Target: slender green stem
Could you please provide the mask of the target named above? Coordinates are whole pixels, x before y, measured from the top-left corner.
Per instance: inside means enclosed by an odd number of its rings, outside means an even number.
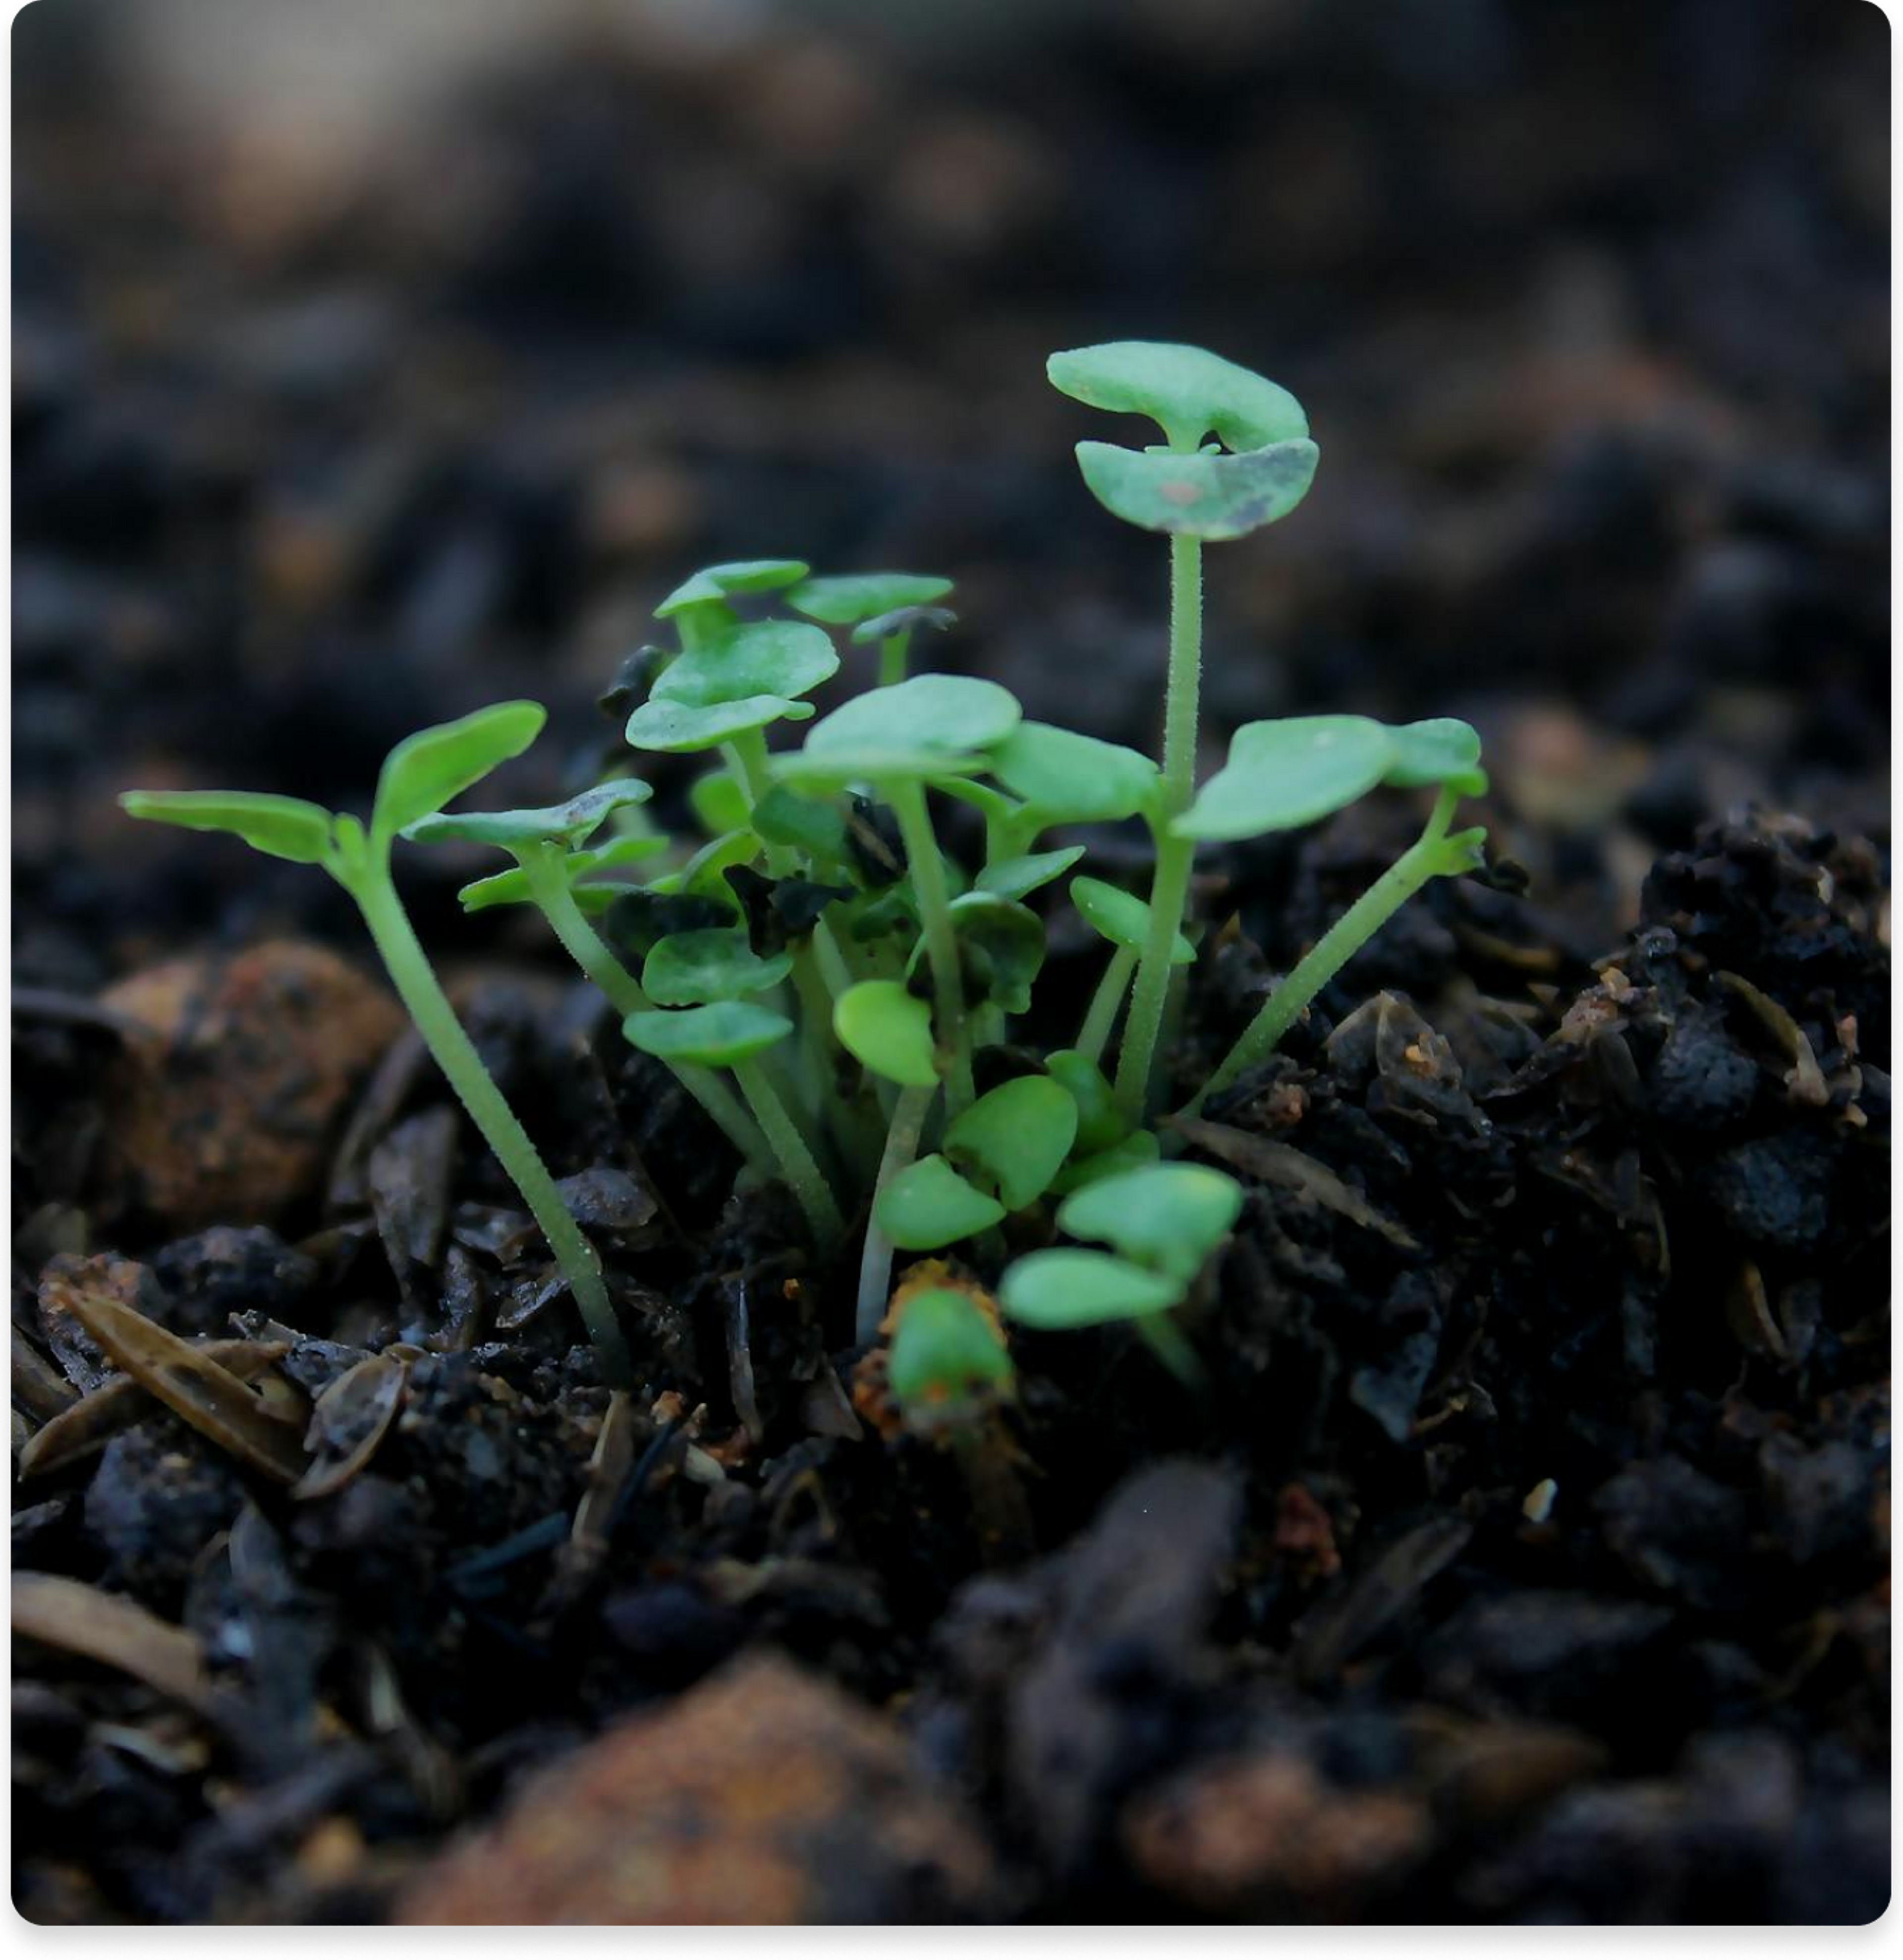
[[[361,871],[348,885],[404,1006],[440,1069],[533,1216],[577,1302],[605,1379],[617,1386],[632,1383],[633,1368],[596,1254],[570,1213],[542,1157],[492,1080],[436,978],[386,871],[378,866]]]
[[[764,730],[758,728],[742,731],[723,747],[745,797],[750,814],[771,788],[769,755]],[[767,872],[776,878],[789,876],[796,867],[796,859],[789,847],[767,844],[764,848]]]
[[[535,902],[563,947],[611,1003],[619,1020],[652,1005],[637,981],[625,969],[581,911],[568,884],[558,848],[547,845],[526,852],[519,859]],[[664,1064],[748,1163],[764,1176],[773,1174],[775,1162],[758,1126],[716,1072],[703,1066],[685,1063]]]
[[[882,687],[891,686],[907,679],[910,632],[910,629],[882,638],[879,645],[879,670],[877,685]]]
[[[877,1200],[892,1180],[914,1161],[924,1122],[938,1087],[910,1086],[901,1090],[894,1109],[877,1175],[872,1213],[867,1227],[861,1262],[856,1309],[856,1339],[868,1344],[875,1338],[887,1305],[895,1248],[877,1223]]]
[[[1333,924],[1286,976],[1202,1087],[1179,1114],[1193,1117],[1199,1113],[1209,1096],[1226,1088],[1269,1056],[1324,986],[1412,896],[1437,876],[1456,874],[1471,865],[1474,832],[1449,838],[1447,829],[1459,798],[1454,791],[1443,789],[1422,836]]]
[[[945,1055],[947,1113],[955,1118],[976,1099],[961,970],[947,882],[922,785],[914,781],[892,782],[887,794],[899,822],[933,981],[938,1042]]]
[[[1202,638],[1201,540],[1175,535],[1171,540],[1171,628],[1164,742],[1162,809],[1158,825],[1148,928],[1120,1053],[1115,1088],[1119,1106],[1127,1122],[1140,1125],[1145,1115],[1171,973],[1171,954],[1187,912],[1195,843],[1168,834],[1171,821],[1187,810],[1194,796]]]
[[[812,941],[815,962],[828,991],[834,1002],[853,985],[855,978],[827,919],[823,915],[815,923]]]
[[[1100,1061],[1123,1003],[1138,956],[1134,948],[1120,947],[1113,954],[1093,997],[1075,1045],[1078,1052],[1094,1064]]]
[[[758,1058],[736,1062],[733,1071],[742,1092],[778,1160],[780,1168],[821,1247],[830,1246],[843,1234],[843,1221],[808,1144]]]

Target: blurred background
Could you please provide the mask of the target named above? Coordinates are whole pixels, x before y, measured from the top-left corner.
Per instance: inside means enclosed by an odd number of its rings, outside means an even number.
[[[525,692],[556,711],[525,788],[572,788],[614,737],[591,704],[678,578],[710,559],[796,554],[824,571],[897,568],[952,575],[961,624],[927,658],[1006,679],[1034,712],[1147,744],[1161,684],[1164,550],[1102,513],[1076,480],[1069,445],[1114,430],[1044,385],[1047,351],[1110,336],[1196,340],[1285,382],[1307,405],[1323,457],[1313,494],[1287,523],[1208,555],[1211,741],[1240,719],[1316,708],[1467,714],[1486,732],[1502,837],[1536,873],[1533,902],[1571,915],[1583,953],[1621,924],[1650,854],[1752,795],[1875,833],[1887,813],[1888,30],[1866,0],[37,0],[15,23],[15,969],[30,984],[87,987],[157,949],[335,922],[322,880],[121,819],[111,795],[126,784],[265,787],[362,807],[388,745],[421,723]],[[411,870],[443,931],[452,873]]]

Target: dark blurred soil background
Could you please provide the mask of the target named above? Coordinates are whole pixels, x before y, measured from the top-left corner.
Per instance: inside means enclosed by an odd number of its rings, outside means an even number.
[[[1883,17],[1864,0],[35,0],[14,27],[14,1287],[15,1901],[34,1920],[1869,1919],[1888,1899],[1888,81]],[[612,1405],[509,1193],[367,975],[361,928],[324,879],[232,846],[127,822],[125,787],[256,788],[362,810],[394,741],[426,722],[529,694],[553,711],[549,732],[494,792],[544,801],[596,778],[616,732],[594,708],[656,603],[709,561],[795,554],[826,570],[942,572],[960,622],[924,657],[1007,680],[1034,714],[1147,746],[1161,689],[1164,555],[1091,500],[1069,445],[1106,431],[1043,379],[1048,352],[1111,337],[1199,341],[1291,387],[1323,461],[1312,495],[1285,524],[1208,554],[1210,763],[1237,723],[1312,709],[1459,714],[1482,730],[1494,785],[1481,813],[1525,872],[1413,905],[1193,1143],[1249,1184],[1248,1208],[1199,1304],[1194,1338],[1221,1360],[1206,1402],[1180,1394],[1119,1331],[1018,1341],[1021,1388],[990,1493],[1022,1472],[1035,1555],[996,1566],[950,1456],[899,1434],[823,1272],[770,1192],[726,1203],[726,1166],[525,920],[456,909],[453,854],[410,852],[399,867],[459,1007],[572,1194],[619,1290],[643,1392]],[[1213,1051],[1409,833],[1399,798],[1375,799],[1314,834],[1210,854],[1211,919],[1243,921],[1202,965],[1189,1045]],[[249,1373],[277,1481],[243,1454],[246,1434],[159,1412],[88,1329],[113,1316],[177,1366],[176,1336]],[[1086,985],[1082,947],[1054,933],[1051,985]],[[664,815],[691,772],[656,759]]]

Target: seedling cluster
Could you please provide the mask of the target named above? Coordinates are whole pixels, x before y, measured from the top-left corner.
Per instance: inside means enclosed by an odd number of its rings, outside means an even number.
[[[1180,1113],[1192,1113],[1266,1057],[1341,966],[1425,883],[1478,867],[1483,832],[1453,828],[1458,803],[1485,788],[1473,730],[1444,719],[1394,727],[1342,714],[1246,724],[1209,780],[1196,781],[1203,544],[1240,538],[1293,510],[1308,488],[1318,453],[1295,399],[1273,383],[1195,348],[1124,342],[1052,356],[1051,382],[1091,406],[1151,418],[1164,439],[1142,447],[1078,444],[1085,483],[1117,517],[1168,538],[1171,606],[1161,759],[1026,718],[1012,693],[990,680],[909,671],[914,635],[952,624],[947,579],[893,573],[818,578],[796,559],[717,565],[694,574],[656,608],[674,644],[650,655],[645,689],[625,725],[633,752],[707,757],[689,800],[702,836],[672,839],[648,822],[649,785],[631,773],[547,809],[451,812],[447,806],[534,741],[545,715],[533,702],[508,702],[411,737],[386,762],[368,824],[301,800],[259,794],[131,792],[122,800],[132,816],[237,835],[264,853],[322,867],[351,895],[422,1037],[535,1219],[578,1302],[607,1375],[625,1380],[628,1360],[599,1263],[533,1144],[483,1068],[411,930],[391,873],[396,842],[491,846],[513,861],[462,891],[467,909],[530,905],[618,1015],[626,1040],[666,1067],[731,1141],[747,1176],[785,1182],[828,1262],[860,1238],[856,1330],[869,1341],[885,1314],[895,1255],[961,1246],[999,1279],[1003,1313],[1040,1329],[1126,1320],[1186,1376],[1196,1357],[1172,1318],[1238,1215],[1243,1193],[1224,1172],[1178,1161],[1158,1094],[1158,1058],[1202,937],[1188,901],[1196,846],[1312,825],[1380,787],[1433,794],[1421,837],[1309,950]],[[1072,1041],[1031,1065],[1007,1040],[1045,962],[1045,905],[1061,881],[1065,901],[1106,943],[1103,975]],[[953,1293],[916,1302],[891,1372],[902,1400],[951,1402],[1008,1373],[1009,1357]],[[1148,830],[1155,870],[1142,894],[1084,872],[1077,826],[1129,822]],[[933,810],[950,800],[976,810],[983,846],[961,861],[941,845]],[[819,719],[810,697],[847,660],[868,666],[869,685]],[[980,1095],[975,1057],[988,1048],[1007,1078]]]

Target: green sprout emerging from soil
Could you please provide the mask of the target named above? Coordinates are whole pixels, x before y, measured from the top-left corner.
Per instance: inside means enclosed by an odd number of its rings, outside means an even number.
[[[625,1382],[631,1369],[599,1260],[443,995],[397,896],[390,863],[395,842],[489,846],[513,861],[462,889],[466,910],[526,904],[612,1006],[626,1041],[669,1071],[730,1142],[745,1179],[783,1182],[798,1203],[821,1269],[858,1248],[855,1332],[869,1343],[886,1318],[897,1254],[957,1252],[996,1279],[1006,1319],[1042,1331],[1125,1322],[1186,1380],[1201,1370],[1177,1310],[1190,1306],[1244,1199],[1225,1172],[1177,1160],[1184,1127],[1163,1115],[1164,1052],[1204,937],[1190,902],[1196,849],[1318,823],[1377,789],[1432,794],[1420,837],[1303,956],[1176,1115],[1190,1118],[1263,1061],[1349,959],[1424,885],[1481,868],[1483,831],[1454,827],[1460,801],[1485,790],[1475,731],[1449,719],[1392,727],[1355,714],[1250,722],[1234,731],[1224,766],[1197,781],[1203,544],[1238,539],[1292,511],[1308,488],[1319,455],[1300,405],[1276,383],[1195,348],[1123,342],[1052,356],[1052,383],[1092,408],[1148,418],[1164,439],[1139,448],[1085,441],[1076,451],[1086,485],[1114,516],[1169,538],[1170,624],[1160,759],[1025,717],[1011,692],[990,680],[910,671],[915,635],[953,625],[948,579],[907,572],[819,575],[796,558],[722,564],[694,573],[656,609],[672,644],[646,651],[644,685],[623,694],[631,752],[703,760],[685,801],[702,835],[671,837],[652,825],[648,783],[621,772],[550,807],[495,812],[447,807],[541,731],[541,707],[510,702],[410,737],[386,762],[369,823],[271,794],[129,793],[132,815],[237,836],[263,852],[322,867],[351,893],[421,1036],[538,1223],[577,1300],[608,1379]],[[891,1386],[911,1408],[973,1408],[1010,1379],[1002,1331],[943,1290],[919,1297],[893,1338]],[[1049,1026],[1053,1010],[1037,998],[1050,908],[1065,903],[1104,944],[1101,972],[1066,1044],[1041,1053],[1023,1045],[1024,1024]],[[1088,826],[1140,823],[1153,848],[1148,889],[1133,892],[1088,869]],[[948,851],[934,814],[961,803],[976,848]],[[809,696],[843,671],[867,684],[822,717]]]

